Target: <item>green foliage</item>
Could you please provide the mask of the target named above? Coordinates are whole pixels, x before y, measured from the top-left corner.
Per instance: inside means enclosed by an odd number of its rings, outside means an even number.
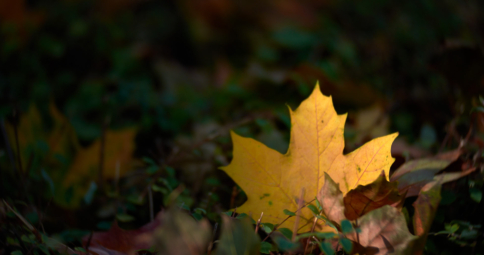
[[[13,1],[10,7],[0,4],[0,119],[0,193],[15,213],[0,203],[0,239],[4,254],[64,254],[59,247],[86,253],[83,239],[93,231],[108,231],[116,220],[122,229],[138,229],[168,207],[175,207],[199,224],[205,220],[223,227],[220,211],[241,219],[248,218],[255,225],[259,211],[249,215],[232,212],[246,200],[245,192],[216,168],[231,160],[231,143],[227,134],[229,129],[258,140],[281,153],[286,153],[291,123],[285,104],[294,107],[309,94],[315,81],[319,79],[324,94],[331,94],[338,112],[358,112],[376,103],[382,111],[366,129],[360,129],[359,119],[349,114],[345,131],[344,154],[373,138],[378,126],[389,132],[399,132],[402,139],[394,146],[395,168],[405,161],[420,159],[462,146],[463,154],[444,169],[424,169],[410,179],[428,181],[474,167],[474,171],[464,178],[442,186],[440,202],[429,225],[425,252],[429,254],[484,253],[482,219],[483,212],[483,127],[484,99],[482,67],[481,35],[475,31],[483,25],[479,16],[484,7],[480,1],[453,2],[445,1],[395,2],[376,1],[331,1],[324,3],[292,1],[281,3],[266,1],[242,4],[232,1],[213,1],[201,7],[197,2],[181,1],[174,4],[169,1]],[[101,181],[98,177],[100,152],[88,157],[97,166],[84,170],[93,176],[75,174],[77,184],[68,186],[65,175],[74,164],[75,148],[70,145],[58,150],[55,146],[67,126],[58,124],[49,109],[50,102],[58,108],[60,114],[72,128],[80,149],[85,149],[106,137],[104,133],[136,126],[132,162],[106,165],[103,173],[120,171]],[[337,233],[311,233],[319,241],[309,246],[329,254],[349,252],[348,236],[362,230],[353,222],[331,220],[321,214],[322,206],[317,202],[307,206],[320,222],[324,222]],[[306,243],[292,243],[293,230],[262,222],[258,235],[262,238],[273,232],[257,249],[262,253],[306,249]],[[12,127],[22,133],[19,123],[35,105],[38,109],[42,125],[33,123],[29,128],[34,131],[27,142],[18,147]],[[408,198],[402,205],[409,226],[419,211]],[[225,233],[207,231],[214,252]],[[232,243],[237,247],[248,245],[242,237]],[[67,206],[77,198],[78,208]],[[285,215],[295,217],[297,213],[285,210]],[[54,131],[51,138],[38,135]],[[426,194],[433,198],[438,194]]]

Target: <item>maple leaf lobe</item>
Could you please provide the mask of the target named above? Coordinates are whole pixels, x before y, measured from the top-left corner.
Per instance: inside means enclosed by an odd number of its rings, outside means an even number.
[[[323,186],[326,172],[338,184],[343,194],[358,186],[372,183],[383,171],[388,181],[390,167],[394,160],[390,155],[391,144],[398,134],[389,135],[372,140],[350,154],[343,155],[344,143],[344,127],[346,119],[346,114],[338,115],[335,110],[331,98],[322,94],[317,83],[311,95],[295,110],[289,109],[291,120],[291,136],[288,151],[284,155],[251,138],[244,138],[231,131],[234,148],[232,162],[227,166],[221,168],[246,192],[248,200],[236,211],[257,214],[264,211],[264,216],[267,221],[274,224],[280,223],[285,217],[283,210],[297,211],[297,205],[295,201],[304,187],[306,191],[304,198],[305,202],[313,200]],[[311,229],[313,215],[310,210],[304,209],[301,214],[302,222],[299,232]],[[265,199],[260,199],[264,194],[269,194],[273,205],[269,205]],[[291,228],[294,221],[290,219],[281,226]],[[323,226],[316,226],[319,231]]]

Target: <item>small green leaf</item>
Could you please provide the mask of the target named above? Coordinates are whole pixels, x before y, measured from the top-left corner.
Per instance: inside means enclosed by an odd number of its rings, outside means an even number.
[[[270,223],[262,223],[261,226],[263,230],[267,233],[273,232],[271,231],[274,229],[274,225]]]
[[[143,157],[142,160],[146,163],[150,165],[157,165],[155,161],[152,159],[147,157]]]
[[[341,223],[341,227],[343,234],[347,234],[353,231],[353,227],[350,221],[347,220],[343,220]]]
[[[474,188],[470,188],[469,191],[471,199],[472,199],[479,204],[482,199],[482,191],[478,189]]]
[[[23,255],[22,251],[18,250],[14,250],[16,251],[12,251],[11,254],[12,255]]]
[[[293,233],[290,229],[286,228],[279,228],[278,231],[282,233],[286,238],[291,239],[293,234]]]
[[[168,175],[168,176],[173,177],[175,176],[175,169],[171,167],[167,166],[166,165],[165,169]]]
[[[329,226],[337,231],[338,231],[338,228],[327,218],[321,215],[316,215],[317,218],[325,221],[326,225],[328,225]]]
[[[249,216],[245,213],[241,213],[237,215],[236,218],[238,219],[242,219],[247,217]]]
[[[326,255],[334,255],[335,253],[335,252],[330,243],[326,242],[321,242],[320,245],[321,250],[323,250]]]
[[[192,213],[192,216],[198,221],[202,220],[203,218],[204,217],[200,214],[195,212],[196,213]]]
[[[158,192],[159,192],[166,195],[167,193],[168,195],[168,190],[165,188],[159,186],[155,184],[154,183],[151,187],[153,191]]]
[[[187,211],[190,211],[190,208],[183,202],[182,202],[178,204],[178,207],[181,209],[183,209]]]
[[[28,237],[30,236],[22,235],[21,238],[21,240],[27,243],[30,243],[35,244],[35,241],[30,238]]]
[[[97,189],[97,184],[93,181],[92,181],[88,190],[84,196],[84,201],[85,201],[87,205],[91,204],[92,200],[93,200],[94,194]]]
[[[286,209],[283,210],[284,214],[285,214],[289,216],[295,216],[296,214],[295,213],[290,211]]]
[[[111,225],[112,223],[108,221],[102,221],[100,222],[95,226],[99,229],[103,230],[107,230],[111,228]]]
[[[207,211],[201,208],[196,208],[193,210],[197,213],[204,215],[206,215],[207,212],[205,212]]]
[[[319,201],[318,200],[317,198],[316,200],[315,200],[319,211],[322,211],[322,207]]]
[[[474,229],[470,230],[468,229],[464,229],[466,230],[463,230],[460,236],[460,238],[465,239],[476,239],[478,234],[478,231]]]
[[[345,238],[341,238],[340,237],[339,242],[342,246],[344,250],[348,253],[350,253],[352,249],[352,245],[353,245],[351,241],[349,239]]]
[[[265,242],[261,242],[260,249],[260,253],[265,254],[270,254],[270,252],[272,248],[272,244],[264,241]]]
[[[152,165],[150,166],[146,169],[146,173],[150,175],[156,173],[159,169],[160,168],[156,165]]]
[[[129,222],[134,220],[135,219],[134,217],[124,213],[120,214],[118,214],[116,215],[116,219],[122,222]]]
[[[299,243],[294,243],[289,240],[285,238],[280,236],[276,236],[273,240],[279,248],[280,250],[285,251],[291,251],[295,250],[299,247]]]
[[[318,215],[320,212],[313,204],[309,204],[307,207],[315,214],[313,215]]]
[[[224,212],[222,213],[230,217],[232,216],[233,212],[229,211]]]
[[[445,224],[446,233],[454,233],[459,229],[459,225],[457,224],[449,225],[451,224]]]

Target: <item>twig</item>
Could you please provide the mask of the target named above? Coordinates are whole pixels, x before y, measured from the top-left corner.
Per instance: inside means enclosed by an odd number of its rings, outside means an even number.
[[[210,255],[213,247],[215,235],[217,230],[218,225],[217,221],[214,226],[214,228],[212,234],[212,239],[207,249],[207,255]]]
[[[316,223],[318,219],[317,217],[314,217],[314,221],[311,229],[311,233],[315,231],[314,230],[316,225]],[[306,244],[304,252],[305,255],[308,248],[310,240],[308,237]],[[314,239],[314,236],[313,237]]]
[[[255,229],[255,233],[258,233],[258,230],[261,223],[261,220],[263,216],[263,212],[262,212],[260,217],[257,222]]]
[[[303,208],[303,201],[305,193],[305,189],[303,187],[301,190],[300,196],[298,202],[298,209],[296,212],[296,217],[293,230],[292,241],[294,242],[296,238],[299,222],[301,215],[300,217],[301,212],[301,208]]]

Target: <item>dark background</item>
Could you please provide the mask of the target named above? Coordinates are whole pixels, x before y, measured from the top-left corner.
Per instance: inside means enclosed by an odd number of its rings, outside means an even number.
[[[36,225],[43,223],[48,233],[58,233],[67,242],[74,242],[88,230],[105,228],[115,217],[134,216],[125,226],[135,228],[149,219],[146,185],[163,177],[167,188],[155,193],[155,207],[159,208],[179,183],[187,186],[179,201],[190,208],[206,208],[211,220],[218,213],[243,202],[243,192],[217,167],[228,164],[231,158],[231,144],[228,131],[233,128],[241,135],[253,137],[282,152],[287,149],[290,125],[286,104],[294,109],[312,90],[318,80],[324,95],[331,95],[338,113],[349,112],[345,136],[347,153],[372,138],[397,131],[401,134],[393,148],[398,165],[409,159],[422,157],[455,148],[469,133],[482,139],[483,123],[470,111],[480,104],[477,96],[484,95],[484,57],[482,52],[484,31],[484,3],[478,0],[460,1],[345,1],[285,0],[281,1],[195,0],[168,1],[136,0],[62,1],[0,0],[0,114],[4,138],[0,148],[1,186],[2,198],[24,202],[22,209]],[[458,186],[447,187],[449,208],[439,211],[434,231],[442,230],[445,224],[457,219],[478,223],[479,219],[466,190],[468,179]],[[445,236],[430,238],[429,254],[445,254],[450,248],[470,252],[472,242],[458,244],[451,242],[441,243]],[[116,162],[122,156],[119,188],[114,182]],[[89,170],[78,162],[103,169],[102,177],[94,170]],[[55,217],[63,217],[64,225],[53,224]],[[16,130],[21,149],[17,153]],[[482,176],[473,181],[482,186]],[[123,152],[115,151],[117,147],[128,148]],[[112,206],[99,206],[111,200]],[[465,213],[458,209],[472,206]],[[57,148],[55,136],[62,140]]]

